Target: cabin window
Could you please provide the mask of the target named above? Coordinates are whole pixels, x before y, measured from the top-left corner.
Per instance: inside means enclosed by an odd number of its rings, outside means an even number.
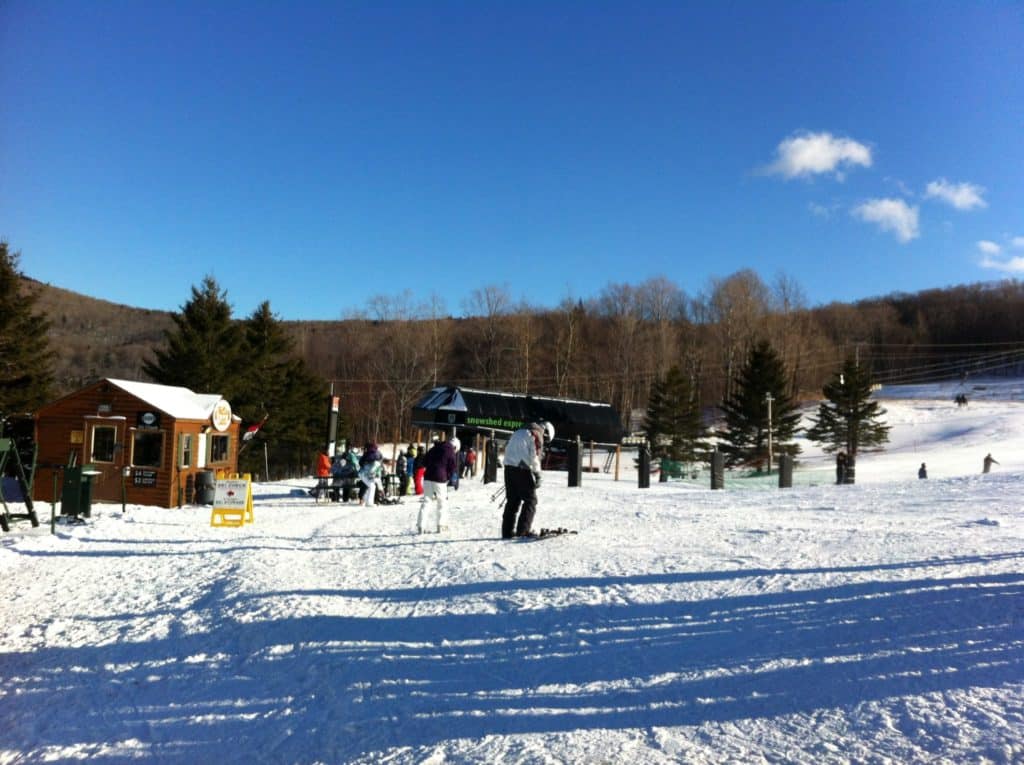
[[[188,433],[181,434],[179,467],[184,468],[191,468],[193,448],[193,435]]]
[[[214,463],[227,462],[229,458],[230,435],[214,435],[209,439],[210,445],[210,455],[209,462]]]
[[[91,462],[109,463],[113,462],[116,442],[116,427],[112,426],[94,426],[92,432]]]
[[[139,467],[151,467],[156,468],[161,467],[162,463],[163,431],[135,431],[133,436],[132,449],[132,465]]]

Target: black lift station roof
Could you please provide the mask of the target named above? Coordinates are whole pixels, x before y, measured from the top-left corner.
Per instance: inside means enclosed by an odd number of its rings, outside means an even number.
[[[479,390],[452,386],[434,388],[413,407],[412,425],[442,430],[454,427],[460,431],[510,433],[531,422],[546,420],[555,425],[556,441],[575,440],[577,435],[585,442],[608,444],[618,444],[624,434],[619,415],[611,405],[603,403]]]

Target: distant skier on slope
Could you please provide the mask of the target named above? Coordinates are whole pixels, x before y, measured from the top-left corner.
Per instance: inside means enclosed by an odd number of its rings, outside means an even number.
[[[502,522],[502,539],[533,536],[532,527],[537,501],[537,489],[542,481],[541,456],[545,444],[554,439],[554,428],[552,423],[541,421],[520,429],[513,433],[505,449],[504,476],[506,499]]]
[[[990,453],[986,455],[983,461],[983,473],[985,474],[989,473],[992,465],[995,464],[1001,464],[994,459]]]

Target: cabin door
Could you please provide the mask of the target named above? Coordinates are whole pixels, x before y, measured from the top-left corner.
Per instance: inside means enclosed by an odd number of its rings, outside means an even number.
[[[83,446],[84,458],[82,463],[92,465],[100,474],[92,476],[92,499],[102,501],[121,501],[121,478],[126,456],[126,420],[122,417],[109,418],[97,417],[88,417],[85,422],[85,438]]]

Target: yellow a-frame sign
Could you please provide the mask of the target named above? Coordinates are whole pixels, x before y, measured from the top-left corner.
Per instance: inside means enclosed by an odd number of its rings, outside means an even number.
[[[235,474],[229,478],[218,478],[215,483],[215,494],[210,525],[215,526],[239,527],[245,524],[254,522],[252,490],[251,485],[251,474],[245,474],[241,476]]]

